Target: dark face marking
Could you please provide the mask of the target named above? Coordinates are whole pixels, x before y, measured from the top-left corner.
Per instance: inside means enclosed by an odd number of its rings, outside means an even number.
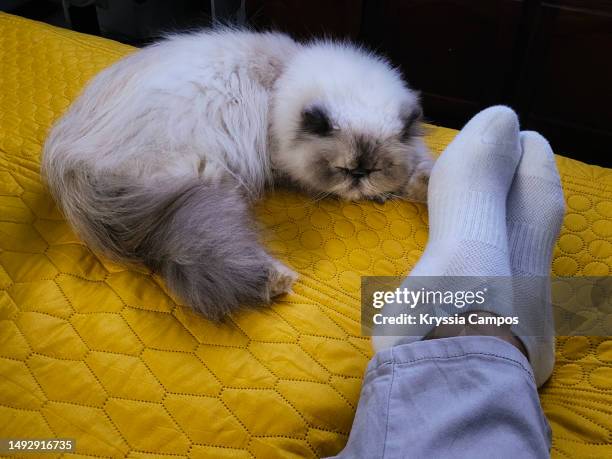
[[[360,180],[364,178],[368,178],[371,174],[382,170],[378,164],[378,145],[376,141],[365,136],[357,136],[354,140],[354,158],[348,162],[346,167],[338,166],[334,167],[348,179],[352,180],[354,186],[359,185]]]
[[[328,136],[332,133],[333,129],[330,119],[324,108],[316,105],[304,109],[301,115],[301,130],[306,133],[322,137]]]
[[[379,146],[375,140],[365,136],[360,135],[355,138],[355,149],[356,159],[355,169],[359,169],[371,171],[376,168],[376,164],[378,159],[378,152]]]
[[[337,167],[335,168],[348,176],[358,180],[359,179],[369,176],[371,173],[380,171],[383,169],[368,169],[360,167],[352,168],[353,169],[342,167]]]
[[[422,108],[417,106],[403,112],[400,116],[402,120],[403,126],[402,130],[400,134],[400,140],[404,142],[409,140],[416,135],[418,135],[418,123],[422,118]]]

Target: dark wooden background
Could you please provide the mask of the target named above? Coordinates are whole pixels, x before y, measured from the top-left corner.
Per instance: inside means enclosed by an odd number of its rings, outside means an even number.
[[[271,27],[286,31],[300,39],[324,35],[350,38],[384,54],[400,67],[411,86],[421,91],[426,118],[434,123],[459,128],[476,112],[492,104],[507,104],[519,113],[523,129],[537,130],[548,138],[557,153],[583,161],[610,167],[612,163],[612,1],[592,0],[348,0],[247,0],[247,16],[252,24],[262,28]]]

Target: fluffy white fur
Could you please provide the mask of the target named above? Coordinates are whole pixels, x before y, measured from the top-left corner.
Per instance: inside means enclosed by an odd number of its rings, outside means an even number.
[[[53,130],[45,147],[44,168],[47,173],[62,177],[64,169],[87,166],[92,170],[114,172],[148,180],[171,177],[195,177],[215,181],[228,174],[236,178],[255,197],[271,179],[267,142],[268,108],[269,91],[285,63],[298,49],[298,45],[286,35],[268,33],[264,34],[236,31],[223,31],[179,35],[134,53],[98,75]]]

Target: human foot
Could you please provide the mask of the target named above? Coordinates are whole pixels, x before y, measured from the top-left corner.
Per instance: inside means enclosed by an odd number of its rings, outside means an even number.
[[[537,132],[520,132],[520,140],[523,153],[508,197],[507,208],[507,228],[509,240],[510,261],[513,284],[515,312],[521,319],[518,326],[513,327],[513,332],[520,337],[527,350],[538,386],[542,385],[551,375],[554,364],[554,348],[555,338],[550,293],[550,280],[549,276],[554,246],[559,234],[564,214],[565,207],[562,189],[552,150],[546,139]]]
[[[503,106],[495,106],[481,112],[471,119],[447,148],[434,165],[429,182],[428,202],[430,235],[428,243],[424,253],[402,286],[421,287],[418,276],[481,276],[485,277],[502,276],[509,277],[511,273],[506,225],[506,205],[507,197],[520,156],[518,118],[512,110]],[[376,351],[395,345],[403,336],[374,336],[373,342]],[[410,333],[413,341],[420,339],[430,331],[431,327],[412,327]],[[496,304],[499,311],[492,311],[502,315],[508,315],[511,292],[504,295],[507,301]],[[399,312],[403,306],[392,304],[384,306],[386,314]],[[446,282],[440,281],[440,286],[444,287]]]

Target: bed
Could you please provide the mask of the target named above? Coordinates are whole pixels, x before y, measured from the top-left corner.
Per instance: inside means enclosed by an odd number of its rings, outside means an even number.
[[[197,457],[226,458],[318,457],[337,453],[346,442],[359,395],[363,371],[372,353],[369,339],[360,335],[359,278],[365,275],[402,275],[409,271],[422,252],[428,236],[426,206],[407,202],[346,203],[330,200],[317,201],[293,192],[275,192],[256,207],[268,249],[301,274],[293,293],[270,307],[242,313],[220,327],[173,301],[160,280],[145,269],[126,269],[91,252],[72,232],[39,179],[39,159],[46,132],[94,74],[134,49],[128,46],[0,13],[0,438],[75,438],[77,457]],[[557,341],[557,363],[551,380],[540,390],[541,402],[553,428],[553,457],[612,457],[612,339],[604,337],[560,337]],[[552,273],[563,276],[607,276],[612,270],[612,170],[557,156],[568,210],[555,252]],[[426,141],[432,150],[440,153],[457,131],[430,125]]]

